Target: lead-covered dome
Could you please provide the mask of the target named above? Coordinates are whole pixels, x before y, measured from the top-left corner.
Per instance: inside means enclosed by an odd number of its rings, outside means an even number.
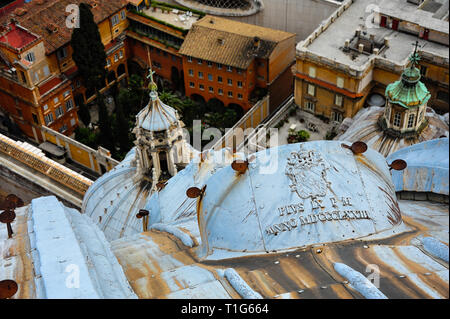
[[[136,127],[141,128],[148,131],[155,132],[167,130],[173,126],[177,124],[179,118],[175,109],[165,104],[157,97],[157,93],[152,91],[150,94],[150,100],[149,105],[140,111],[136,117]]]
[[[207,180],[205,193],[199,211],[199,224],[201,239],[199,254],[212,259],[235,253],[262,253],[296,248],[316,244],[335,242],[359,238],[386,231],[394,232],[402,220],[390,174],[385,158],[380,154],[370,149],[359,155],[354,155],[351,150],[341,146],[341,142],[329,141],[318,141],[305,143],[286,145],[257,153],[244,173],[237,172],[230,166],[224,167]]]

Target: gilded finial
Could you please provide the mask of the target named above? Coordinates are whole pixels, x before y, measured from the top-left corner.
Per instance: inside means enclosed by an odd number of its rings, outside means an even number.
[[[153,74],[156,72],[151,70],[153,69],[149,68],[149,73],[147,76],[148,79],[150,79],[149,87],[150,89],[151,90],[149,95],[150,95],[151,100],[156,100],[157,96],[157,86],[155,82],[154,83]]]

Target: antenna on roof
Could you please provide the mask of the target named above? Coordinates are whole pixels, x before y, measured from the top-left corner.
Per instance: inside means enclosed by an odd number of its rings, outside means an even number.
[[[420,60],[420,57],[417,52],[417,48],[420,47],[418,39],[417,41],[416,39],[415,43],[411,43],[416,47],[414,47],[414,51],[410,58],[409,58],[412,63],[411,68],[415,67],[415,65],[417,65]]]

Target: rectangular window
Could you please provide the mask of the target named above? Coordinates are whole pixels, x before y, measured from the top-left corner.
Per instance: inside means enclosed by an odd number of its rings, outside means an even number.
[[[27,80],[24,72],[19,70],[20,77],[22,82],[26,84],[27,84]]]
[[[118,60],[118,56],[117,52],[114,56],[114,62],[117,62]]]
[[[188,62],[192,62],[192,57],[188,56],[187,59]]]
[[[195,86],[194,82],[189,82],[189,86],[192,88],[195,88]]]
[[[240,74],[242,74],[243,71],[241,69],[237,69],[237,73]]]
[[[228,97],[233,97],[233,92],[232,91],[228,91]]]
[[[336,95],[335,98],[335,105],[342,107],[343,103],[343,96],[341,95]]]
[[[61,49],[57,51],[57,56],[59,60],[62,60],[66,58],[67,56],[67,49],[68,48],[65,47],[61,48]]]
[[[112,26],[114,26],[118,24],[119,22],[119,17],[118,15],[114,15],[111,20],[112,24]]]
[[[218,82],[221,83],[223,82],[223,78],[220,76],[218,76]]]
[[[32,113],[33,122],[36,124],[39,124],[38,118],[36,114]]]
[[[315,96],[315,86],[311,84],[308,84],[308,86],[307,91],[309,95],[314,96]]]
[[[315,78],[316,76],[316,69],[315,67],[311,67],[310,65],[309,70],[309,75],[310,77]]]
[[[47,77],[50,73],[48,65],[45,65],[43,68],[43,72],[45,77]]]
[[[56,108],[55,109],[55,114],[57,118],[61,117],[64,113],[63,108],[64,107],[60,106]]]
[[[333,121],[339,122],[343,122],[342,121],[343,118],[342,113],[337,112],[333,112]]]
[[[420,67],[420,72],[422,77],[426,77],[427,69],[427,67],[422,65]]]
[[[123,21],[126,17],[126,11],[124,10],[122,11],[121,11],[120,15],[121,13],[121,18]]]
[[[213,63],[209,61],[207,61],[207,63],[208,67],[212,67]]]
[[[54,121],[53,114],[54,113],[49,112],[51,113],[46,114],[44,117],[44,118],[46,125],[48,125]]]
[[[240,89],[241,87],[242,89],[243,85],[242,81],[237,81],[237,85]]]
[[[197,63],[200,65],[201,65],[203,61],[201,59],[197,59]]]
[[[214,91],[213,87],[209,87],[209,91],[210,93],[214,93]]]
[[[111,66],[111,62],[110,59],[107,59],[107,67],[110,67]]]
[[[305,108],[310,111],[314,112],[315,108],[315,103],[311,101],[305,101]]]
[[[43,106],[43,110],[45,111],[48,110],[48,104],[47,104]]]
[[[222,64],[218,63],[217,66],[217,67],[220,71],[222,68]]]
[[[436,99],[443,101],[446,101],[448,104],[449,96],[448,92],[444,91],[438,91],[436,97]]]
[[[72,99],[68,99],[70,100],[66,101],[66,110],[68,111],[74,107],[74,104]]]
[[[203,84],[199,84],[199,88],[200,90],[204,90],[204,85]]]
[[[66,131],[67,129],[67,125],[65,124],[63,124],[61,128],[59,130],[60,133],[62,133]]]
[[[212,74],[208,74],[208,79],[209,81],[213,81],[213,75]]]
[[[221,95],[223,95],[223,89],[219,88],[218,90],[218,94]]]
[[[387,17],[385,16],[381,16],[380,22],[380,26],[382,27],[386,27],[387,23]]]
[[[68,90],[63,93],[64,98],[68,97],[70,94],[70,90]]]
[[[243,97],[243,95],[239,93],[238,92],[237,97],[238,99],[242,99]]]
[[[123,50],[119,51],[119,57],[120,59],[123,58],[123,51],[121,51]]]
[[[415,116],[414,114],[410,114],[408,120],[407,128],[408,126],[408,128],[412,128],[414,125],[414,120]]]
[[[343,88],[344,86],[344,78],[340,77],[337,77],[337,81],[336,81],[338,89],[339,88]]]
[[[401,114],[397,112],[397,113],[394,114],[394,118],[393,125],[396,127],[400,127],[401,121]]]
[[[25,57],[26,60],[30,62],[34,62],[35,60],[35,56],[33,52],[29,52]]]
[[[228,72],[232,72],[233,68],[231,66],[227,66],[227,70]]]
[[[199,71],[198,73],[198,77],[201,79],[203,79],[203,72]]]
[[[75,126],[76,122],[76,121],[73,117],[70,121],[71,126]]]
[[[227,81],[228,85],[232,86],[232,79],[227,79]]]
[[[193,69],[189,69],[188,72],[189,76],[194,76],[194,72]]]
[[[53,101],[55,103],[53,104],[58,104],[59,102],[59,98],[57,97],[55,97]]]

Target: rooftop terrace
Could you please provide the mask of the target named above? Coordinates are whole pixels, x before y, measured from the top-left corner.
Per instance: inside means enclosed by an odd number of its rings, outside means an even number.
[[[419,10],[417,6],[404,0],[389,1],[379,0],[348,0],[343,6],[336,10],[334,14],[320,26],[306,39],[297,45],[297,54],[302,54],[322,57],[331,61],[345,65],[357,70],[364,70],[367,63],[376,57],[381,60],[403,66],[408,62],[408,58],[414,49],[412,44],[418,39],[421,53],[429,54],[440,57],[448,63],[448,46],[438,43],[420,39],[415,35],[397,31],[387,28],[381,27],[371,19],[374,13],[370,13],[370,9],[376,8],[379,12],[402,12],[402,15],[408,15],[411,22],[411,16],[417,15],[414,19],[419,19],[421,24],[427,19],[427,24],[435,23],[439,29],[443,29],[443,21],[432,17],[433,13]],[[375,42],[384,43],[386,39],[388,44],[384,49],[379,51],[379,55],[371,54],[350,54],[343,50],[346,40],[351,40],[359,28],[361,35],[368,38],[372,35]],[[448,35],[448,23],[446,31]]]

